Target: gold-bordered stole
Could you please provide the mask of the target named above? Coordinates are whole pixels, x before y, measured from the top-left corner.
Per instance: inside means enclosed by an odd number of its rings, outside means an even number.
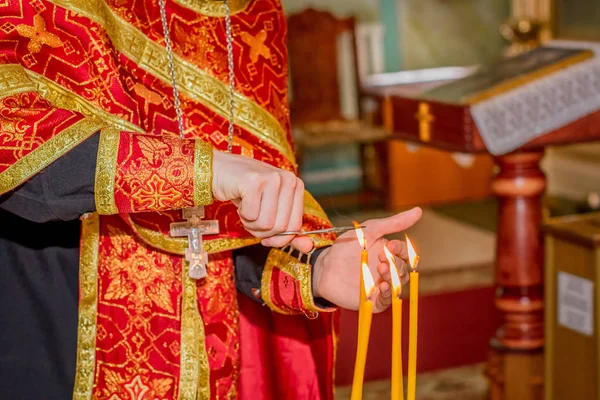
[[[226,9],[223,0],[173,0],[177,3],[197,13],[205,16],[220,17],[226,17]],[[246,8],[253,0],[229,0],[230,13],[233,15],[244,11]]]

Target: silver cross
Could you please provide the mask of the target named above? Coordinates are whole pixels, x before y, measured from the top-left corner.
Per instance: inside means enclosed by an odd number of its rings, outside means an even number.
[[[193,279],[201,279],[207,276],[206,268],[208,261],[208,253],[203,249],[202,234],[219,234],[219,220],[211,220],[203,221],[204,215],[204,206],[183,209],[183,217],[187,221],[171,223],[170,232],[171,236],[178,237],[188,236],[188,247],[185,252],[185,258],[189,263],[189,276]]]

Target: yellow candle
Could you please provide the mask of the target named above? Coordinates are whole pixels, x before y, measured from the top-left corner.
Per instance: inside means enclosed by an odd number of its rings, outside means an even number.
[[[365,236],[360,226],[356,221],[354,224],[357,227],[356,232],[357,238],[359,243],[362,248],[361,253],[361,266],[368,263],[368,257],[367,244]],[[359,315],[360,319],[360,307],[362,307],[366,300],[366,294],[364,285],[364,281],[363,272],[361,268],[360,281],[360,292]]]
[[[372,299],[366,298],[361,308],[362,318],[359,314],[359,322],[358,339],[355,366],[353,379],[351,400],[358,400],[362,399],[364,377],[371,325],[373,305]],[[364,279],[364,288],[366,293],[370,294],[374,286],[374,282],[367,263],[363,263],[361,269]]]
[[[393,318],[392,335],[392,360],[391,383],[391,400],[404,400],[403,382],[401,336],[402,320],[402,303],[401,294],[402,288],[401,283],[394,260],[394,255],[384,245],[384,250],[390,266],[392,294],[392,314]]]
[[[409,260],[413,270],[410,274],[410,291],[409,295],[410,299],[409,338],[408,371],[407,400],[415,400],[416,390],[416,377],[417,355],[418,314],[418,298],[419,276],[418,272],[416,270],[418,263],[418,258],[407,236],[407,243],[409,256]]]

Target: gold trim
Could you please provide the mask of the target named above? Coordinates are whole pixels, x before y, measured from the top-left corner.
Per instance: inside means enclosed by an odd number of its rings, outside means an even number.
[[[531,82],[547,76],[573,65],[589,59],[593,58],[594,54],[592,51],[586,50],[579,54],[567,58],[561,61],[527,74],[510,79],[487,90],[465,98],[460,101],[464,104],[472,105],[502,94]]]
[[[20,93],[36,91],[36,88],[28,77],[24,69],[18,64],[0,64],[0,98],[8,97]]]
[[[183,256],[188,245],[187,239],[179,238],[175,238],[156,231],[152,229],[143,227],[134,223],[130,216],[129,221],[132,227],[142,240],[148,244],[160,250],[173,254]],[[252,237],[250,238],[212,239],[203,241],[204,250],[211,254],[232,250],[260,243],[261,239]]]
[[[120,131],[115,128],[106,128],[101,131],[97,155],[97,164],[95,178],[95,199],[97,212],[102,215],[118,214],[119,212],[115,202],[115,179],[117,168],[117,160],[120,138]]]
[[[198,206],[210,205],[213,201],[212,184],[213,146],[201,140],[196,140],[194,162],[194,204]]]
[[[82,15],[99,24],[105,29],[115,48],[141,68],[162,80],[165,84],[170,85],[171,81],[167,67],[167,53],[165,48],[147,37],[140,31],[122,19],[102,0],[79,1],[75,0],[51,0],[51,2],[64,8]],[[224,118],[229,118],[229,87],[216,78],[175,54],[174,61],[180,92],[209,108]],[[295,157],[291,146],[287,139],[286,133],[275,117],[253,101],[242,94],[235,92],[235,124],[243,128],[281,153],[294,165]]]
[[[198,307],[196,287],[196,281],[189,277],[187,272],[188,264],[182,260],[182,282],[183,288],[182,311],[181,334],[181,344],[179,400],[210,400],[210,373],[208,357],[206,351],[206,346],[204,326]]]
[[[205,16],[220,17],[226,17],[226,10],[223,2],[218,0],[175,0],[175,2],[197,13]],[[246,10],[246,8],[252,0],[229,0],[231,16]]]
[[[304,213],[318,218],[329,223],[330,222],[327,215],[321,206],[308,191],[305,191],[304,196]]]
[[[285,311],[274,304],[271,298],[271,292],[270,287],[272,279],[272,275],[274,266],[279,260],[283,252],[279,249],[272,249],[270,252],[264,267],[261,279],[261,298],[265,303],[271,310],[281,314],[289,315],[293,315],[293,312]]]
[[[315,305],[312,287],[312,269],[310,265],[302,262],[285,252],[281,251],[280,259],[276,266],[284,272],[300,283],[300,295],[304,309],[308,311],[307,317],[314,318],[318,312],[328,312],[335,311],[335,308],[321,308]]]
[[[58,134],[42,144],[37,148],[17,161],[0,174],[0,194],[5,193],[15,188],[65,154],[83,141],[91,136],[103,127],[104,123],[96,119],[86,118],[75,123],[62,131]]]
[[[95,374],[96,356],[96,335],[97,313],[98,258],[99,236],[99,215],[95,214],[88,214],[82,218],[82,239],[79,278],[80,292],[76,372],[73,396],[73,400],[84,400],[92,398]]]
[[[122,130],[134,132],[145,133],[142,129],[136,125],[130,122],[120,118],[108,112],[55,82],[41,75],[26,69],[19,64],[0,64],[0,98],[20,93],[29,92],[36,92],[56,107],[78,112],[88,117],[95,117]]]

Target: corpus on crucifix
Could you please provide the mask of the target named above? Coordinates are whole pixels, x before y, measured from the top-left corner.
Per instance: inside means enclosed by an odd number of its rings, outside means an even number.
[[[185,252],[185,258],[189,263],[189,274],[192,279],[201,279],[207,276],[206,268],[208,261],[208,253],[203,249],[202,234],[219,234],[219,224],[218,220],[211,220],[203,221],[204,215],[204,206],[198,206],[196,207],[183,209],[183,218],[187,221],[172,223],[170,227],[170,232],[172,236],[177,237],[188,236],[188,246]]]

